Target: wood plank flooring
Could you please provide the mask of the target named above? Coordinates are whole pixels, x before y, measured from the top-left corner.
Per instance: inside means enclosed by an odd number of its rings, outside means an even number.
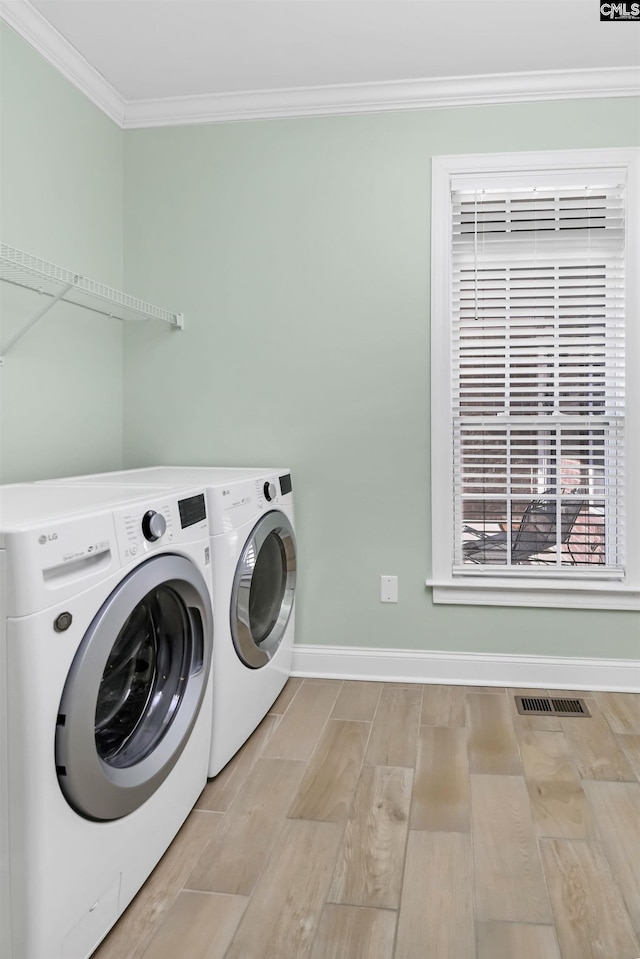
[[[375,959],[640,959],[640,694],[584,693],[593,718],[557,719],[518,716],[513,699],[515,693],[548,693],[498,688],[305,680],[292,678],[256,732],[218,777],[207,785],[190,817],[137,897],[96,952],[93,959]]]

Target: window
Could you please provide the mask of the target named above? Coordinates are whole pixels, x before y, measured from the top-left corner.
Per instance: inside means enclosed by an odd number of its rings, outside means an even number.
[[[640,590],[640,317],[638,307],[638,150],[609,150],[433,159],[432,256],[432,464],[433,559],[434,601],[446,602],[639,608]]]

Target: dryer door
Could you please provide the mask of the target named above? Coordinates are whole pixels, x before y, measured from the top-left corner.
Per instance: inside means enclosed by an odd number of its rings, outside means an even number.
[[[148,799],[168,776],[183,750],[199,713],[206,690],[212,652],[212,613],[207,585],[197,568],[185,557],[163,554],[140,565],[118,585],[94,618],[74,658],[61,699],[56,730],[56,765],[60,787],[71,806],[88,819],[113,820],[132,812]]]
[[[280,511],[271,511],[263,516],[252,531],[245,545],[235,573],[231,601],[231,631],[235,649],[242,662],[252,668],[261,668],[274,656],[284,635],[293,608],[296,574],[296,549],[294,532],[288,517]]]

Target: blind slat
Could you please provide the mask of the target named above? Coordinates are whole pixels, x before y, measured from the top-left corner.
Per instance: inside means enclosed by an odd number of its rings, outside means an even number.
[[[624,559],[624,310],[625,306],[624,271],[625,196],[623,187],[549,187],[483,192],[458,191],[452,194],[452,387],[454,506],[454,569],[527,563],[527,574],[549,576],[549,567],[584,566],[584,572],[621,570]]]

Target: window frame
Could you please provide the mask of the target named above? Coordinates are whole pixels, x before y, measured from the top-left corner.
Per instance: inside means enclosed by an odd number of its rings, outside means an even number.
[[[433,589],[433,603],[640,610],[640,269],[640,216],[640,148],[616,148],[606,149],[444,156],[432,157],[431,258],[431,458],[432,574],[426,584]],[[553,576],[508,578],[489,572],[482,576],[453,573],[453,496],[451,306],[451,280],[452,188],[477,179],[485,185],[508,186],[522,182],[529,175],[550,174],[550,183],[556,176],[577,172],[592,173],[601,170],[618,170],[627,183],[625,274],[626,353],[625,358],[627,415],[626,432],[626,505],[624,534],[627,553],[623,580],[615,581],[589,576],[567,579]]]

